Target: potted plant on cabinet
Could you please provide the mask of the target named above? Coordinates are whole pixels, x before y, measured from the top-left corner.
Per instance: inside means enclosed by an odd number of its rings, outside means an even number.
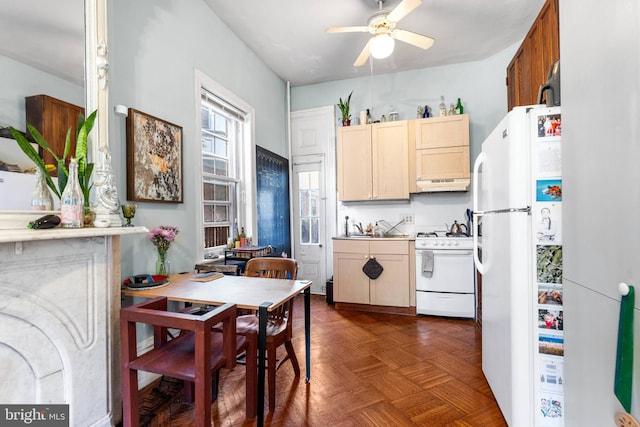
[[[353,91],[352,91],[344,101],[341,97],[339,100],[338,106],[341,112],[342,121],[342,125],[345,126],[350,126],[350,101]]]
[[[71,145],[71,127],[67,132],[63,156],[59,158],[36,128],[30,124],[27,124],[28,131],[36,143],[45,150],[52,154],[57,163],[58,183],[57,188],[51,177],[49,170],[40,156],[23,134],[14,128],[10,128],[11,134],[22,150],[35,164],[45,178],[47,185],[57,197],[61,197],[67,182],[69,173],[66,164],[71,159],[67,159]],[[92,222],[92,213],[90,213],[90,191],[92,186],[91,177],[95,163],[87,163],[88,145],[88,136],[94,125],[97,112],[96,110],[85,119],[83,115],[79,117],[77,130],[75,155],[78,165],[78,178],[84,198],[85,226]]]

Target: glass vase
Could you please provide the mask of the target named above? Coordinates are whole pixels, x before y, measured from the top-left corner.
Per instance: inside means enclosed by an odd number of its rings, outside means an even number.
[[[156,275],[169,276],[170,274],[170,264],[168,260],[166,258],[166,252],[162,251],[158,251],[158,257],[156,263]]]

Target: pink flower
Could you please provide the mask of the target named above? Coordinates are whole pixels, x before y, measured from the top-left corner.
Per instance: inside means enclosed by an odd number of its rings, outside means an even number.
[[[148,232],[148,237],[151,242],[158,248],[159,253],[165,253],[169,249],[171,242],[173,242],[179,232],[178,228],[174,226],[168,226],[162,225]]]

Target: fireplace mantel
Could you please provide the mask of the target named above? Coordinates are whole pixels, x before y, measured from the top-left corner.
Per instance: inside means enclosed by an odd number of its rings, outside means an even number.
[[[145,227],[110,227],[98,228],[34,230],[24,229],[0,229],[0,341],[0,402],[22,404],[69,404],[70,425],[111,426],[120,419],[121,405],[120,397],[118,316],[120,308],[120,235],[148,232]]]

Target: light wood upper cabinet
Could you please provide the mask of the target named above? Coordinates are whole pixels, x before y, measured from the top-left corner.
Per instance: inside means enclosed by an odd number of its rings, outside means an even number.
[[[396,121],[366,125],[342,127],[338,128],[337,162],[338,168],[338,199],[344,201],[409,199],[409,134],[407,121]]]
[[[338,127],[337,161],[338,183],[338,195],[339,200],[370,200],[372,197],[372,162],[371,125],[361,125],[357,126]]]
[[[415,162],[411,168],[415,178],[412,182],[411,192],[434,191],[466,191],[470,181],[469,123],[469,115],[458,115],[420,119],[415,121]]]

